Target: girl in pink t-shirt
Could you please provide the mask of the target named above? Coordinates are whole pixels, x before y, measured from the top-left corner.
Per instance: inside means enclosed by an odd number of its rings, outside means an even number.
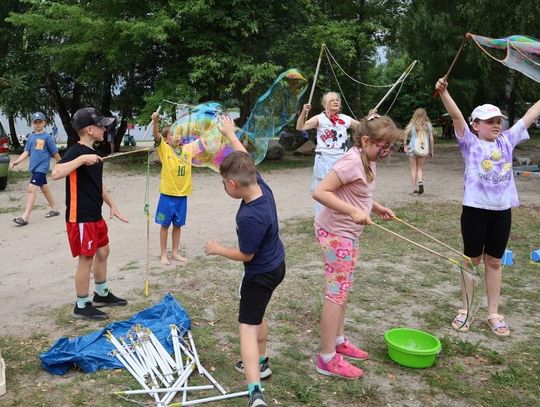
[[[352,283],[352,276],[358,256],[358,239],[365,225],[371,223],[370,214],[373,210],[383,220],[392,220],[395,216],[391,210],[372,200],[372,194],[375,187],[376,161],[386,158],[391,152],[393,143],[402,135],[390,117],[372,114],[353,127],[355,145],[337,162],[313,193],[314,199],[324,205],[315,218],[316,237],[321,247],[324,262],[325,292],[320,326],[321,332],[321,349],[316,360],[316,369],[321,374],[352,379],[363,376],[363,371],[344,360],[343,356],[356,360],[364,360],[368,358],[368,354],[349,342],[344,335],[344,325],[347,296]]]

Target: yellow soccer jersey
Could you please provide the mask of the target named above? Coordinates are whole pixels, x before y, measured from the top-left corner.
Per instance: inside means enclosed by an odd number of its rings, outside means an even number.
[[[172,196],[189,196],[192,192],[192,179],[191,175],[192,169],[192,157],[198,155],[202,150],[202,146],[199,140],[190,143],[182,146],[180,155],[175,153],[174,149],[161,138],[157,148],[158,154],[162,163],[160,187],[160,193]]]

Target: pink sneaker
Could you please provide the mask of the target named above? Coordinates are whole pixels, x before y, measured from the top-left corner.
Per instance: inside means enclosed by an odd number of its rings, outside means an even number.
[[[347,379],[355,379],[359,378],[363,376],[363,371],[344,360],[340,354],[336,353],[330,362],[326,363],[324,361],[317,353],[316,365],[316,369],[318,373],[325,375],[332,376],[336,376]]]
[[[355,346],[347,340],[345,342],[337,346],[336,347],[336,352],[348,358],[355,360],[368,360],[368,353]]]

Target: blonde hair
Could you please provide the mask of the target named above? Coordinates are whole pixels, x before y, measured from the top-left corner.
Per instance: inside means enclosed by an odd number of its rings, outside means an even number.
[[[321,99],[321,103],[325,110],[327,109],[327,105],[329,101],[332,97],[333,96],[337,97],[338,100],[341,101],[340,94],[336,92],[331,91],[329,92],[324,93]]]
[[[377,143],[384,144],[394,144],[401,136],[402,132],[397,127],[392,119],[388,116],[370,115],[370,116],[362,118],[357,125],[352,127],[353,133],[353,142],[356,147],[363,148],[362,137],[366,136]],[[374,175],[371,169],[369,160],[363,151],[362,152],[361,157],[363,166],[368,182],[372,182],[374,179]]]
[[[233,180],[245,187],[257,183],[256,174],[257,172],[255,164],[251,156],[247,152],[241,151],[234,151],[225,158],[221,164],[219,170],[222,177],[226,180]]]
[[[414,125],[417,135],[428,135],[430,131],[431,123],[429,118],[425,109],[421,108],[417,108],[414,112],[412,117],[409,123],[408,128],[412,128]]]

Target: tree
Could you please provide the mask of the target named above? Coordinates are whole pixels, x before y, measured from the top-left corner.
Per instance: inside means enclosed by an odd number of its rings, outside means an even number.
[[[410,5],[398,30],[399,44],[414,58],[422,61],[425,69],[425,80],[433,87],[437,78],[445,74],[453,59],[465,34],[471,32],[481,35],[498,38],[520,33],[539,38],[540,30],[534,16],[540,5],[540,0],[534,0],[529,2],[513,1],[493,1],[481,0],[474,2],[460,0],[453,2],[442,2],[435,0],[413,0]],[[456,65],[449,78],[451,92],[464,113],[469,112],[477,105],[489,102],[505,108],[513,118],[517,104],[532,99],[534,90],[538,94],[538,85],[487,57],[476,47],[472,41],[468,41]],[[514,90],[521,89],[523,80],[529,84],[531,90],[518,93]],[[505,16],[503,25],[499,16]]]

